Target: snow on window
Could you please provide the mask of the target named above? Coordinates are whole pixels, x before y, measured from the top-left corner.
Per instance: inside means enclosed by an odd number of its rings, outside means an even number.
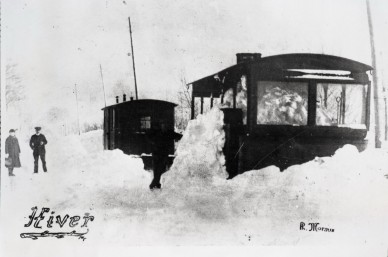
[[[321,83],[317,85],[317,107],[316,124],[323,126],[335,126],[356,128],[365,128],[367,87],[364,85],[342,84],[337,84]]]
[[[233,106],[233,89],[231,88],[229,89],[224,93],[224,97],[222,107],[232,108]]]
[[[307,125],[307,113],[308,91],[308,83],[289,82],[259,81],[257,85],[258,89],[257,124],[295,125]]]
[[[242,76],[240,81],[237,86],[237,91],[236,104],[237,108],[238,108],[242,109],[243,115],[243,124],[246,124],[247,116],[247,93],[246,76]]]
[[[247,116],[247,92],[246,77],[247,76],[243,75],[236,85],[236,108],[242,109],[243,115],[243,123],[246,124]],[[232,108],[233,106],[233,89],[231,88],[225,92],[224,98],[224,102],[222,106],[225,107]]]

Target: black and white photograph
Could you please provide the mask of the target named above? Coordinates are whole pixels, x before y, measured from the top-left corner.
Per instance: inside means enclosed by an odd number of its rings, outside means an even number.
[[[1,137],[0,210],[0,257],[101,256],[388,256],[388,0],[8,0],[1,0]]]

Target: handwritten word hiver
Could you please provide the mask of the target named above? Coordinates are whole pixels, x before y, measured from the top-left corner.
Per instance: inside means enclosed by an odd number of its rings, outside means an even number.
[[[45,222],[47,228],[52,228],[56,226],[63,227],[67,224],[71,228],[78,226],[82,228],[87,227],[89,220],[91,223],[94,219],[94,216],[92,216],[88,213],[85,213],[82,217],[77,215],[70,217],[67,213],[65,216],[57,215],[55,217],[55,211],[50,212],[50,208],[42,207],[40,213],[36,207],[31,208],[32,212],[29,218],[29,222],[26,224],[24,224],[24,227],[30,227],[33,223],[33,227],[41,229]],[[46,215],[50,213],[52,215]]]

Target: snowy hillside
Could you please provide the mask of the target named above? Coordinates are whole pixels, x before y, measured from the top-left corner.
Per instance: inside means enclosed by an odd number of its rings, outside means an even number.
[[[13,251],[16,256],[26,249],[37,249],[48,242],[54,246],[63,247],[64,241],[72,240],[82,242],[76,238],[56,239],[20,239],[19,233],[41,231],[32,227],[24,228],[33,206],[49,207],[58,214],[83,214],[87,212],[96,217],[89,225],[89,231],[83,244],[88,246],[119,245],[320,245],[370,245],[383,246],[388,244],[388,178],[388,151],[370,149],[360,154],[354,146],[347,145],[337,151],[333,157],[318,158],[302,165],[293,166],[282,172],[274,166],[247,172],[228,181],[223,165],[222,147],[224,138],[222,127],[222,112],[216,108],[207,114],[190,122],[178,147],[176,160],[170,171],[162,177],[162,190],[151,191],[147,188],[153,175],[143,169],[142,159],[124,154],[119,150],[107,151],[102,150],[102,131],[95,131],[75,136],[48,138],[47,153],[48,173],[33,174],[33,159],[26,140],[21,140],[23,168],[15,170],[16,177],[3,176],[2,187],[2,217],[8,217],[2,228],[7,231],[8,238],[3,238],[2,249],[6,252]],[[333,228],[334,232],[300,230],[300,223],[319,222],[322,227]],[[71,249],[79,244],[66,244]]]

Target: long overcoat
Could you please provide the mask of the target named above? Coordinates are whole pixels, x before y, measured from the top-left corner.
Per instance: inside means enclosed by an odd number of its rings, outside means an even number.
[[[5,145],[5,153],[8,154],[9,154],[9,156],[12,160],[10,167],[17,167],[15,168],[21,167],[20,156],[19,158],[20,151],[20,147],[17,138],[13,136],[9,136],[6,140]]]

